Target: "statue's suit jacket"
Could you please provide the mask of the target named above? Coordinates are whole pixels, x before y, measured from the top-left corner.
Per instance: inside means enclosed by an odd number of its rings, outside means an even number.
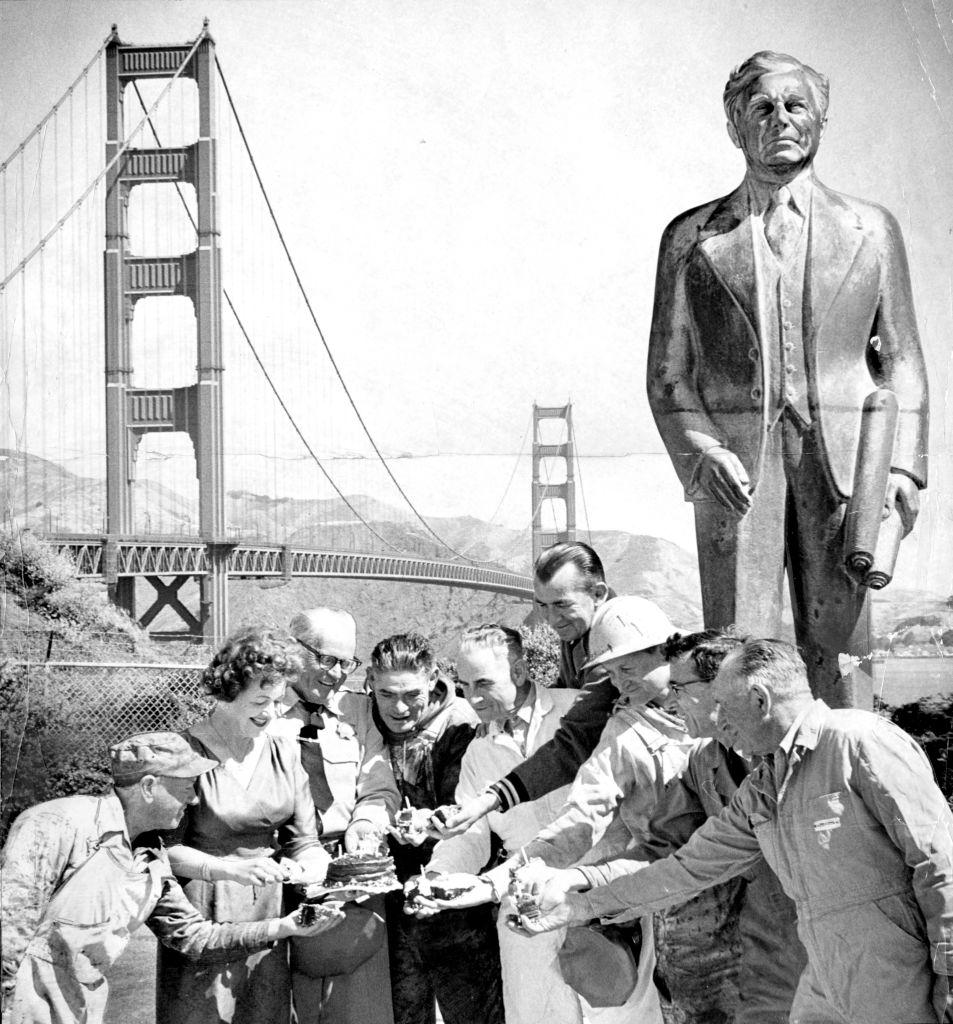
[[[734,193],[680,215],[667,227],[661,242],[648,364],[648,394],[657,425],[689,500],[706,500],[693,480],[701,452],[718,444],[736,453],[756,486],[768,428],[779,410],[772,385],[772,361],[778,358],[762,342],[747,187],[744,183]],[[851,491],[863,400],[877,386],[896,393],[900,411],[892,467],[910,475],[922,487],[926,485],[927,387],[925,367],[916,326],[906,256],[898,224],[879,206],[831,191],[815,180],[808,222],[807,257],[803,295],[803,334],[808,406],[817,430],[820,455],[835,496],[845,500]]]

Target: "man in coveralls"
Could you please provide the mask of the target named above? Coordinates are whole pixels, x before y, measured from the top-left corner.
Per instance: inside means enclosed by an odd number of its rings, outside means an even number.
[[[793,646],[778,640],[751,640],[725,658],[715,682],[719,722],[727,743],[748,753],[764,755],[763,763],[744,780],[724,812],[708,820],[676,853],[603,886],[570,895],[558,904],[543,902],[544,917],[536,921],[521,919],[525,931],[541,931],[637,908],[645,912],[669,906],[766,861],[797,908],[798,931],[809,958],[796,992],[790,1019],[797,1024],[924,1024],[953,1022],[950,977],[953,972],[953,817],[923,752],[909,736],[882,717],[857,709],[833,710],[811,696],[805,665]]]
[[[109,748],[115,790],[104,797],[76,795],[42,803],[22,813],[12,827],[2,858],[2,970],[3,1024],[101,1024],[109,991],[106,976],[129,942],[131,932],[145,922],[165,945],[203,962],[221,962],[244,957],[288,937],[315,935],[341,920],[339,911],[307,928],[299,924],[295,916],[240,924],[208,922],[194,909],[173,876],[164,850],[134,845],[143,833],[176,828],[188,804],[195,803],[194,778],[216,767],[217,762],[198,756],[180,734],[160,732],[136,735]]]

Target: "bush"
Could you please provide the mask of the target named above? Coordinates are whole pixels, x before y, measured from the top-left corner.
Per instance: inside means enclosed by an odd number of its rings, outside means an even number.
[[[937,694],[922,698],[916,702],[897,707],[881,704],[880,711],[917,741],[924,750],[931,764],[938,785],[953,806],[953,768],[950,757],[950,750],[953,740],[953,694]]]
[[[560,644],[558,636],[547,624],[543,623],[534,626],[521,626],[519,630],[523,640],[524,650],[530,677],[537,686],[550,687],[556,683],[559,669],[560,653]]]
[[[114,640],[118,637],[127,642],[130,650],[149,643],[147,634],[121,610],[110,604],[100,582],[76,579],[76,566],[68,556],[60,554],[49,544],[27,531],[0,531],[0,582],[27,609],[38,612],[49,620],[50,632],[71,643],[81,645],[92,639],[99,639],[106,635]]]
[[[75,581],[76,567],[70,558],[61,554],[28,531],[0,531],[0,568],[5,586],[29,603],[41,602],[45,595]]]

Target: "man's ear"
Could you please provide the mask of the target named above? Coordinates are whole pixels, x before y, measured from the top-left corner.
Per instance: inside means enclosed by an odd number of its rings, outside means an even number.
[[[736,148],[741,148],[741,141],[736,128],[732,121],[729,118],[726,123],[727,132],[732,142]]]
[[[592,594],[594,602],[597,606],[601,604],[607,600],[609,595],[609,590],[608,585],[603,581],[601,581],[596,583],[593,589]]]
[[[521,687],[528,679],[528,667],[524,658],[520,658],[511,665],[511,677],[512,681],[517,687]]]
[[[145,775],[139,781],[138,785],[141,797],[147,803],[152,803],[155,799],[155,793],[157,782],[157,777],[153,775]]]
[[[769,690],[761,682],[753,682],[749,689],[749,698],[758,710],[759,715],[763,718],[770,713],[773,703],[773,699]]]

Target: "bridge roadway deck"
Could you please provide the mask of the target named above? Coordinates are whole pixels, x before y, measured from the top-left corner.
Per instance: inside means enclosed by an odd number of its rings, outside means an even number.
[[[331,551],[243,540],[227,540],[219,544],[227,560],[227,570],[229,578],[254,578],[329,577],[374,579],[464,587],[533,600],[532,582],[529,577],[504,570],[416,557]],[[101,577],[108,583],[127,576],[203,576],[209,572],[208,544],[195,537],[111,537],[58,533],[47,538],[60,552],[70,555],[76,563],[79,577]]]

